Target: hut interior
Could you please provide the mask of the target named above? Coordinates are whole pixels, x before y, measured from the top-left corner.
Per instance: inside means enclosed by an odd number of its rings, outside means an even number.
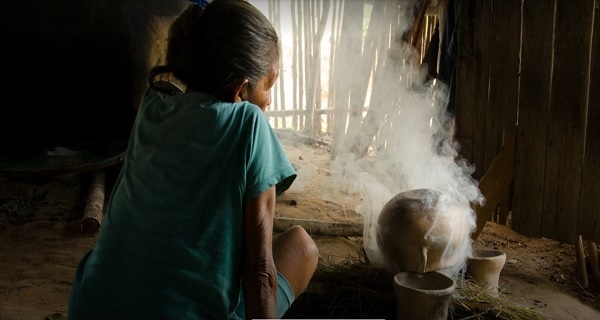
[[[375,261],[379,257],[373,227],[384,204],[399,192],[421,188],[445,189],[458,198],[473,219],[473,229],[468,234],[472,248],[500,250],[507,254],[496,295],[490,295],[462,273],[449,306],[449,319],[600,319],[600,270],[597,250],[600,236],[600,99],[593,98],[600,89],[600,10],[598,0],[503,0],[248,0],[267,16],[280,35],[282,61],[278,78],[272,90],[273,101],[265,113],[299,175],[292,187],[277,199],[274,232],[280,232],[295,224],[304,227],[314,238],[320,249],[319,267],[306,292],[296,300],[284,318],[397,319],[398,307],[392,274]],[[190,4],[185,0],[29,1],[0,1],[1,68],[7,76],[0,89],[5,98],[0,117],[0,281],[0,319],[66,319],[71,286],[78,260],[93,246],[104,217],[106,204],[125,157],[129,134],[150,68],[164,61],[169,23]]]

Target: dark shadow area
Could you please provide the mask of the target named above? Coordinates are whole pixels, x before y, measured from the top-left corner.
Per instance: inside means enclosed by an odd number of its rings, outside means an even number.
[[[132,65],[128,50],[128,36],[121,34],[97,34],[63,35],[7,31],[0,30],[4,48],[0,52],[0,65],[4,78],[0,93],[4,98],[1,106],[0,127],[0,156],[24,159],[38,158],[41,149],[54,146],[77,147],[99,140],[107,141],[127,141],[135,113],[132,104]]]

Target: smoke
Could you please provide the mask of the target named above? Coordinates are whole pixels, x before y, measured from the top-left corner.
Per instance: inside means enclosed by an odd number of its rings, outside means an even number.
[[[334,161],[334,168],[337,175],[342,178],[353,191],[361,195],[363,202],[356,208],[357,212],[364,216],[365,225],[363,238],[365,250],[370,261],[376,265],[383,265],[384,261],[376,242],[377,220],[383,206],[395,195],[405,191],[417,189],[433,189],[441,194],[438,204],[439,214],[465,214],[468,228],[455,228],[463,234],[452,234],[448,237],[462,239],[461,245],[454,252],[448,247],[445,253],[455,255],[462,261],[472,252],[470,237],[476,226],[475,216],[470,204],[478,203],[482,204],[484,199],[475,181],[471,176],[475,168],[463,159],[458,159],[459,142],[452,139],[453,133],[452,119],[446,111],[448,88],[444,83],[437,81],[425,81],[426,70],[415,63],[415,49],[397,37],[387,54],[386,81],[381,81],[373,85],[373,94],[380,94],[370,100],[381,104],[369,106],[383,114],[383,120],[375,123],[373,128],[361,128],[361,132],[376,132],[376,137],[364,136],[360,140],[372,142],[370,149],[375,151],[364,157],[357,157],[356,153],[347,152],[337,155]],[[398,10],[405,10],[404,15],[414,14],[413,6],[398,6]],[[401,35],[408,30],[410,24],[402,24],[395,33]],[[465,221],[451,216],[449,221]]]

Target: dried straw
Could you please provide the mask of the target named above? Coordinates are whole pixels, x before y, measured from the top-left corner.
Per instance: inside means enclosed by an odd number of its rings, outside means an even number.
[[[503,293],[503,289],[499,288],[497,296],[482,288],[470,279],[465,279],[457,288],[455,294],[451,297],[452,315],[452,319],[463,320],[469,319],[482,320],[489,319],[512,320],[548,320],[549,318],[543,314],[531,308],[517,304],[508,300]]]

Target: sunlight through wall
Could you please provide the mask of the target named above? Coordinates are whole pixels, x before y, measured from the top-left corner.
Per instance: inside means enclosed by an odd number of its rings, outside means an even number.
[[[379,2],[364,1],[364,7],[358,7],[364,16],[362,28],[356,28],[355,39],[360,40],[362,51],[356,52],[342,46],[335,55],[330,53],[333,26],[329,25],[322,39],[320,79],[323,88],[341,83],[332,83],[328,60],[343,58],[351,63],[345,66],[344,77],[338,77],[336,81],[345,81],[349,92],[343,97],[352,101],[337,101],[332,106],[336,108],[350,106],[346,125],[344,129],[345,139],[333,142],[339,145],[334,161],[335,171],[340,184],[348,185],[351,189],[360,194],[363,200],[355,210],[364,216],[364,246],[370,261],[381,266],[384,262],[375,239],[378,226],[377,219],[384,205],[397,194],[416,189],[432,189],[440,194],[437,204],[439,214],[464,214],[469,226],[461,232],[450,236],[461,239],[460,252],[451,252],[464,262],[471,251],[470,237],[476,226],[474,213],[470,205],[474,203],[483,203],[484,199],[472,175],[474,167],[458,156],[458,143],[453,138],[453,120],[446,111],[448,88],[445,83],[427,78],[427,72],[420,63],[423,55],[403,38],[414,24],[416,0]],[[291,6],[296,1],[281,1],[279,21],[283,55],[283,74],[286,93],[292,92],[292,71],[293,41],[289,22],[292,21]],[[293,95],[286,95],[286,99],[278,109],[287,110],[294,104]],[[270,1],[252,0],[259,9],[268,13]],[[378,19],[395,21],[395,26],[368,20],[372,12]],[[321,104],[326,106],[331,96],[324,89]],[[375,50],[371,46],[379,43],[385,44]],[[334,19],[333,15],[327,18],[328,24]],[[345,1],[344,6],[358,3]],[[368,28],[382,28],[374,32]],[[356,81],[361,77],[367,81]],[[352,53],[358,56],[347,56]],[[377,38],[387,35],[384,39]]]

